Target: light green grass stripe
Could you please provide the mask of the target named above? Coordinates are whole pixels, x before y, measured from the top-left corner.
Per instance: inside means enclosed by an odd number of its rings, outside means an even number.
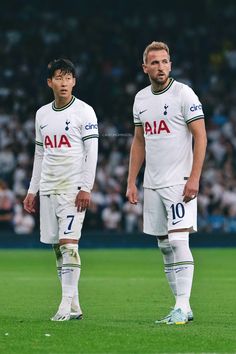
[[[195,320],[191,323],[181,326],[156,325],[154,321],[168,313],[174,301],[164,274],[162,254],[155,248],[126,248],[90,249],[80,246],[80,256],[85,268],[80,281],[80,298],[85,318],[83,321],[67,321],[56,323],[48,319],[55,313],[61,293],[60,287],[54,264],[54,256],[51,249],[28,249],[22,242],[22,249],[0,249],[1,270],[0,287],[1,316],[0,321],[0,353],[5,354],[73,354],[77,353],[90,354],[149,354],[178,353],[183,354],[218,353],[236,353],[236,336],[235,296],[236,292],[235,269],[236,248],[192,248],[197,270],[194,281],[191,302],[194,312]],[[1,230],[2,236],[7,237],[7,233]],[[214,245],[214,236],[210,236]]]

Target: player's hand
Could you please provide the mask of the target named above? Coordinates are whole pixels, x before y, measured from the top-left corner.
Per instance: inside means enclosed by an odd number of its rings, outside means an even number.
[[[127,188],[126,196],[131,204],[137,204],[138,202],[138,192],[137,188],[135,184],[131,185],[130,184]]]
[[[29,213],[35,213],[36,201],[36,194],[30,193],[29,192],[23,202],[24,210],[25,210]]]
[[[199,189],[199,180],[194,179],[190,177],[185,185],[183,192],[183,202],[187,203],[197,197],[197,196]]]
[[[90,200],[91,196],[89,192],[87,192],[80,190],[77,195],[75,201],[75,205],[77,208],[78,212],[82,212],[86,210],[89,206],[90,204]]]

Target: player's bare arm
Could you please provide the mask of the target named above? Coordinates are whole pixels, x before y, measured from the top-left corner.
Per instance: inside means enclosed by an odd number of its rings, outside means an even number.
[[[76,206],[78,211],[81,212],[85,211],[89,206],[90,204],[90,200],[91,194],[88,192],[81,190],[80,190],[77,195],[75,201],[75,206]]]
[[[133,140],[131,148],[130,156],[129,169],[128,182],[126,196],[131,204],[137,204],[138,200],[138,194],[136,184],[136,179],[139,172],[142,166],[145,156],[145,143],[144,136],[143,127],[135,127],[134,139]]]
[[[189,178],[184,188],[183,195],[184,196],[183,201],[187,203],[195,197],[197,196],[199,189],[199,182],[202,169],[206,151],[207,141],[204,119],[199,119],[189,124],[189,128],[192,134],[194,139],[193,162],[191,173]]]
[[[29,213],[34,213],[35,211],[36,199],[36,195],[32,193],[28,193],[26,197],[23,202],[24,209]]]

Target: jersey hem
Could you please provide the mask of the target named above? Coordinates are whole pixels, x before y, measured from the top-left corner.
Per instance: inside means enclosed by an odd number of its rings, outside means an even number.
[[[166,188],[178,185],[185,185],[187,181],[183,181],[185,182],[173,183],[161,186],[147,186],[143,185],[143,188],[155,190],[159,189]]]
[[[52,195],[69,194],[77,194],[79,191],[78,187],[77,189],[62,190],[60,191],[51,190],[45,191],[39,191],[39,195],[42,196]]]

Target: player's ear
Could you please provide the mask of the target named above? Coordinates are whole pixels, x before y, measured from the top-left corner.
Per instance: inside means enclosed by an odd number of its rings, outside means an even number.
[[[74,76],[73,81],[73,88],[76,84],[76,78]]]
[[[52,82],[51,78],[48,78],[47,81],[48,86],[51,88],[52,88]]]
[[[145,74],[147,74],[147,69],[146,64],[142,64],[142,67]]]

